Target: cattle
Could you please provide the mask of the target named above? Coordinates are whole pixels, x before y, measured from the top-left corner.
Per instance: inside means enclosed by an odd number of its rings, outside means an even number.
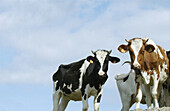
[[[130,107],[135,103],[136,99],[136,87],[137,85],[135,81],[135,72],[132,68],[129,73],[125,74],[119,74],[115,76],[116,82],[119,92],[122,104],[122,108],[121,111],[129,111]],[[145,102],[144,100],[143,102],[144,98],[143,96],[142,99],[142,103],[146,103]],[[143,91],[143,88],[142,89]]]
[[[151,39],[147,38],[141,39],[143,38],[132,38],[134,39],[126,40],[128,42],[128,46],[123,44],[118,47],[118,50],[123,53],[129,52],[131,60],[131,70],[132,68],[135,72],[135,82],[137,83],[136,100],[136,108],[137,110],[140,106],[140,105],[142,98],[142,85],[144,85],[144,89],[146,94],[146,102],[149,109],[151,108],[151,100],[153,96],[153,101],[154,107],[159,107],[158,100],[158,96],[161,91],[162,85],[166,80],[168,78],[169,68],[169,61],[165,50],[161,47],[155,44]],[[152,85],[151,95],[150,93],[150,89]]]
[[[115,77],[117,85],[119,92],[122,104],[122,108],[121,111],[129,111],[130,107],[135,103],[136,90],[136,86],[137,84],[135,82],[135,72],[132,68],[128,74],[120,74],[115,76],[117,77]]]
[[[164,105],[164,106],[169,107],[170,107],[170,97],[169,99],[170,94],[169,96],[170,90],[170,73],[169,71],[169,75],[168,78],[163,85],[163,90],[164,94],[163,95],[164,99],[163,97]],[[169,60],[170,60],[170,51],[166,51],[167,56]],[[170,61],[169,62],[170,65]],[[170,69],[168,70],[170,71]],[[169,68],[170,68],[170,67],[169,66]]]
[[[109,61],[113,63],[117,63],[121,60],[119,58],[110,56],[111,51],[102,50],[98,50],[94,52],[92,50],[93,55],[79,61],[66,65],[60,65],[58,69],[54,74],[52,78],[53,80],[54,87],[53,96],[53,111],[64,111],[67,105],[70,100],[78,101],[82,101],[83,105],[82,111],[88,111],[88,99],[90,96],[94,96],[94,111],[99,111],[100,100],[102,95],[103,90],[103,86],[106,81],[108,77],[107,73]],[[60,98],[62,98],[61,100],[60,102]]]
[[[119,92],[122,104],[122,108],[121,111],[129,111],[130,107],[136,102],[136,98],[137,84],[135,81],[135,76],[136,74],[134,70],[132,68],[129,73],[125,74],[117,74],[115,77],[116,82]],[[142,85],[142,93],[143,91],[141,103],[144,104],[146,104],[146,94],[144,89],[144,85]],[[160,106],[164,106],[163,94],[161,92],[161,95],[159,97],[159,104]],[[150,93],[151,95],[151,92]],[[153,102],[153,99],[152,100]]]

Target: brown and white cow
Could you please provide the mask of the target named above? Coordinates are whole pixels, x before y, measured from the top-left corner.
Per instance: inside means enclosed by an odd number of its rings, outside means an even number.
[[[151,100],[153,96],[153,99],[154,107],[159,107],[158,100],[158,96],[160,92],[162,85],[166,80],[168,78],[169,66],[169,61],[166,54],[166,51],[162,48],[154,43],[155,42],[147,38],[144,39],[140,38],[132,38],[134,39],[126,40],[128,43],[128,45],[120,45],[118,48],[119,51],[123,53],[129,51],[132,64],[131,65],[131,69],[134,69],[136,74],[137,91],[136,92],[136,109],[140,107],[140,103],[142,99],[142,84],[144,84],[144,88],[146,93],[146,100],[148,108],[151,108]],[[154,86],[153,87],[150,95],[150,86]]]

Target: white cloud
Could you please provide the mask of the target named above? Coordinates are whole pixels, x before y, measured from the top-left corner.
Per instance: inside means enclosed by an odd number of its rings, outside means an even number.
[[[56,1],[42,0],[41,2],[37,0],[7,0],[0,3],[3,9],[0,13],[0,20],[1,30],[0,35],[4,37],[3,40],[6,44],[10,44],[18,52],[15,56],[10,65],[3,69],[0,69],[1,83],[37,83],[48,84],[50,83],[52,74],[56,71],[59,64],[64,63],[64,64],[79,60],[91,54],[90,50],[104,49],[113,50],[112,54],[121,58],[121,63],[125,60],[129,59],[129,54],[122,54],[117,51],[117,47],[124,42],[124,39],[132,38],[135,36],[145,37],[146,35],[162,46],[168,49],[169,31],[170,26],[168,21],[170,18],[170,10],[166,8],[162,7],[151,9],[142,9],[141,6],[142,1],[136,1],[126,2],[106,1],[111,4],[105,6],[102,12],[98,13],[94,8],[100,8],[105,1],[101,0],[97,2],[95,0],[69,1]],[[119,73],[128,72],[126,67],[122,69],[121,64],[110,65],[109,74],[112,79],[107,82],[111,85],[114,80],[114,75]]]

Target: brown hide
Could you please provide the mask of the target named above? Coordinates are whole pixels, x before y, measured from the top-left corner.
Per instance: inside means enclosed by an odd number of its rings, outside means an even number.
[[[158,58],[159,58],[157,54],[154,52],[150,52],[152,53],[145,51],[144,54],[144,58],[143,65],[141,62],[142,69],[143,71],[147,71],[149,73],[147,74],[151,74],[154,72],[151,71],[150,73],[149,70],[157,70],[158,66],[158,60],[159,62]]]

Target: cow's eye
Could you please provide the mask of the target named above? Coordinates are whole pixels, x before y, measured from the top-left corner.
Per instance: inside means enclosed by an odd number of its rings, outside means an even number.
[[[144,54],[144,50],[140,52],[142,53],[140,54]]]

